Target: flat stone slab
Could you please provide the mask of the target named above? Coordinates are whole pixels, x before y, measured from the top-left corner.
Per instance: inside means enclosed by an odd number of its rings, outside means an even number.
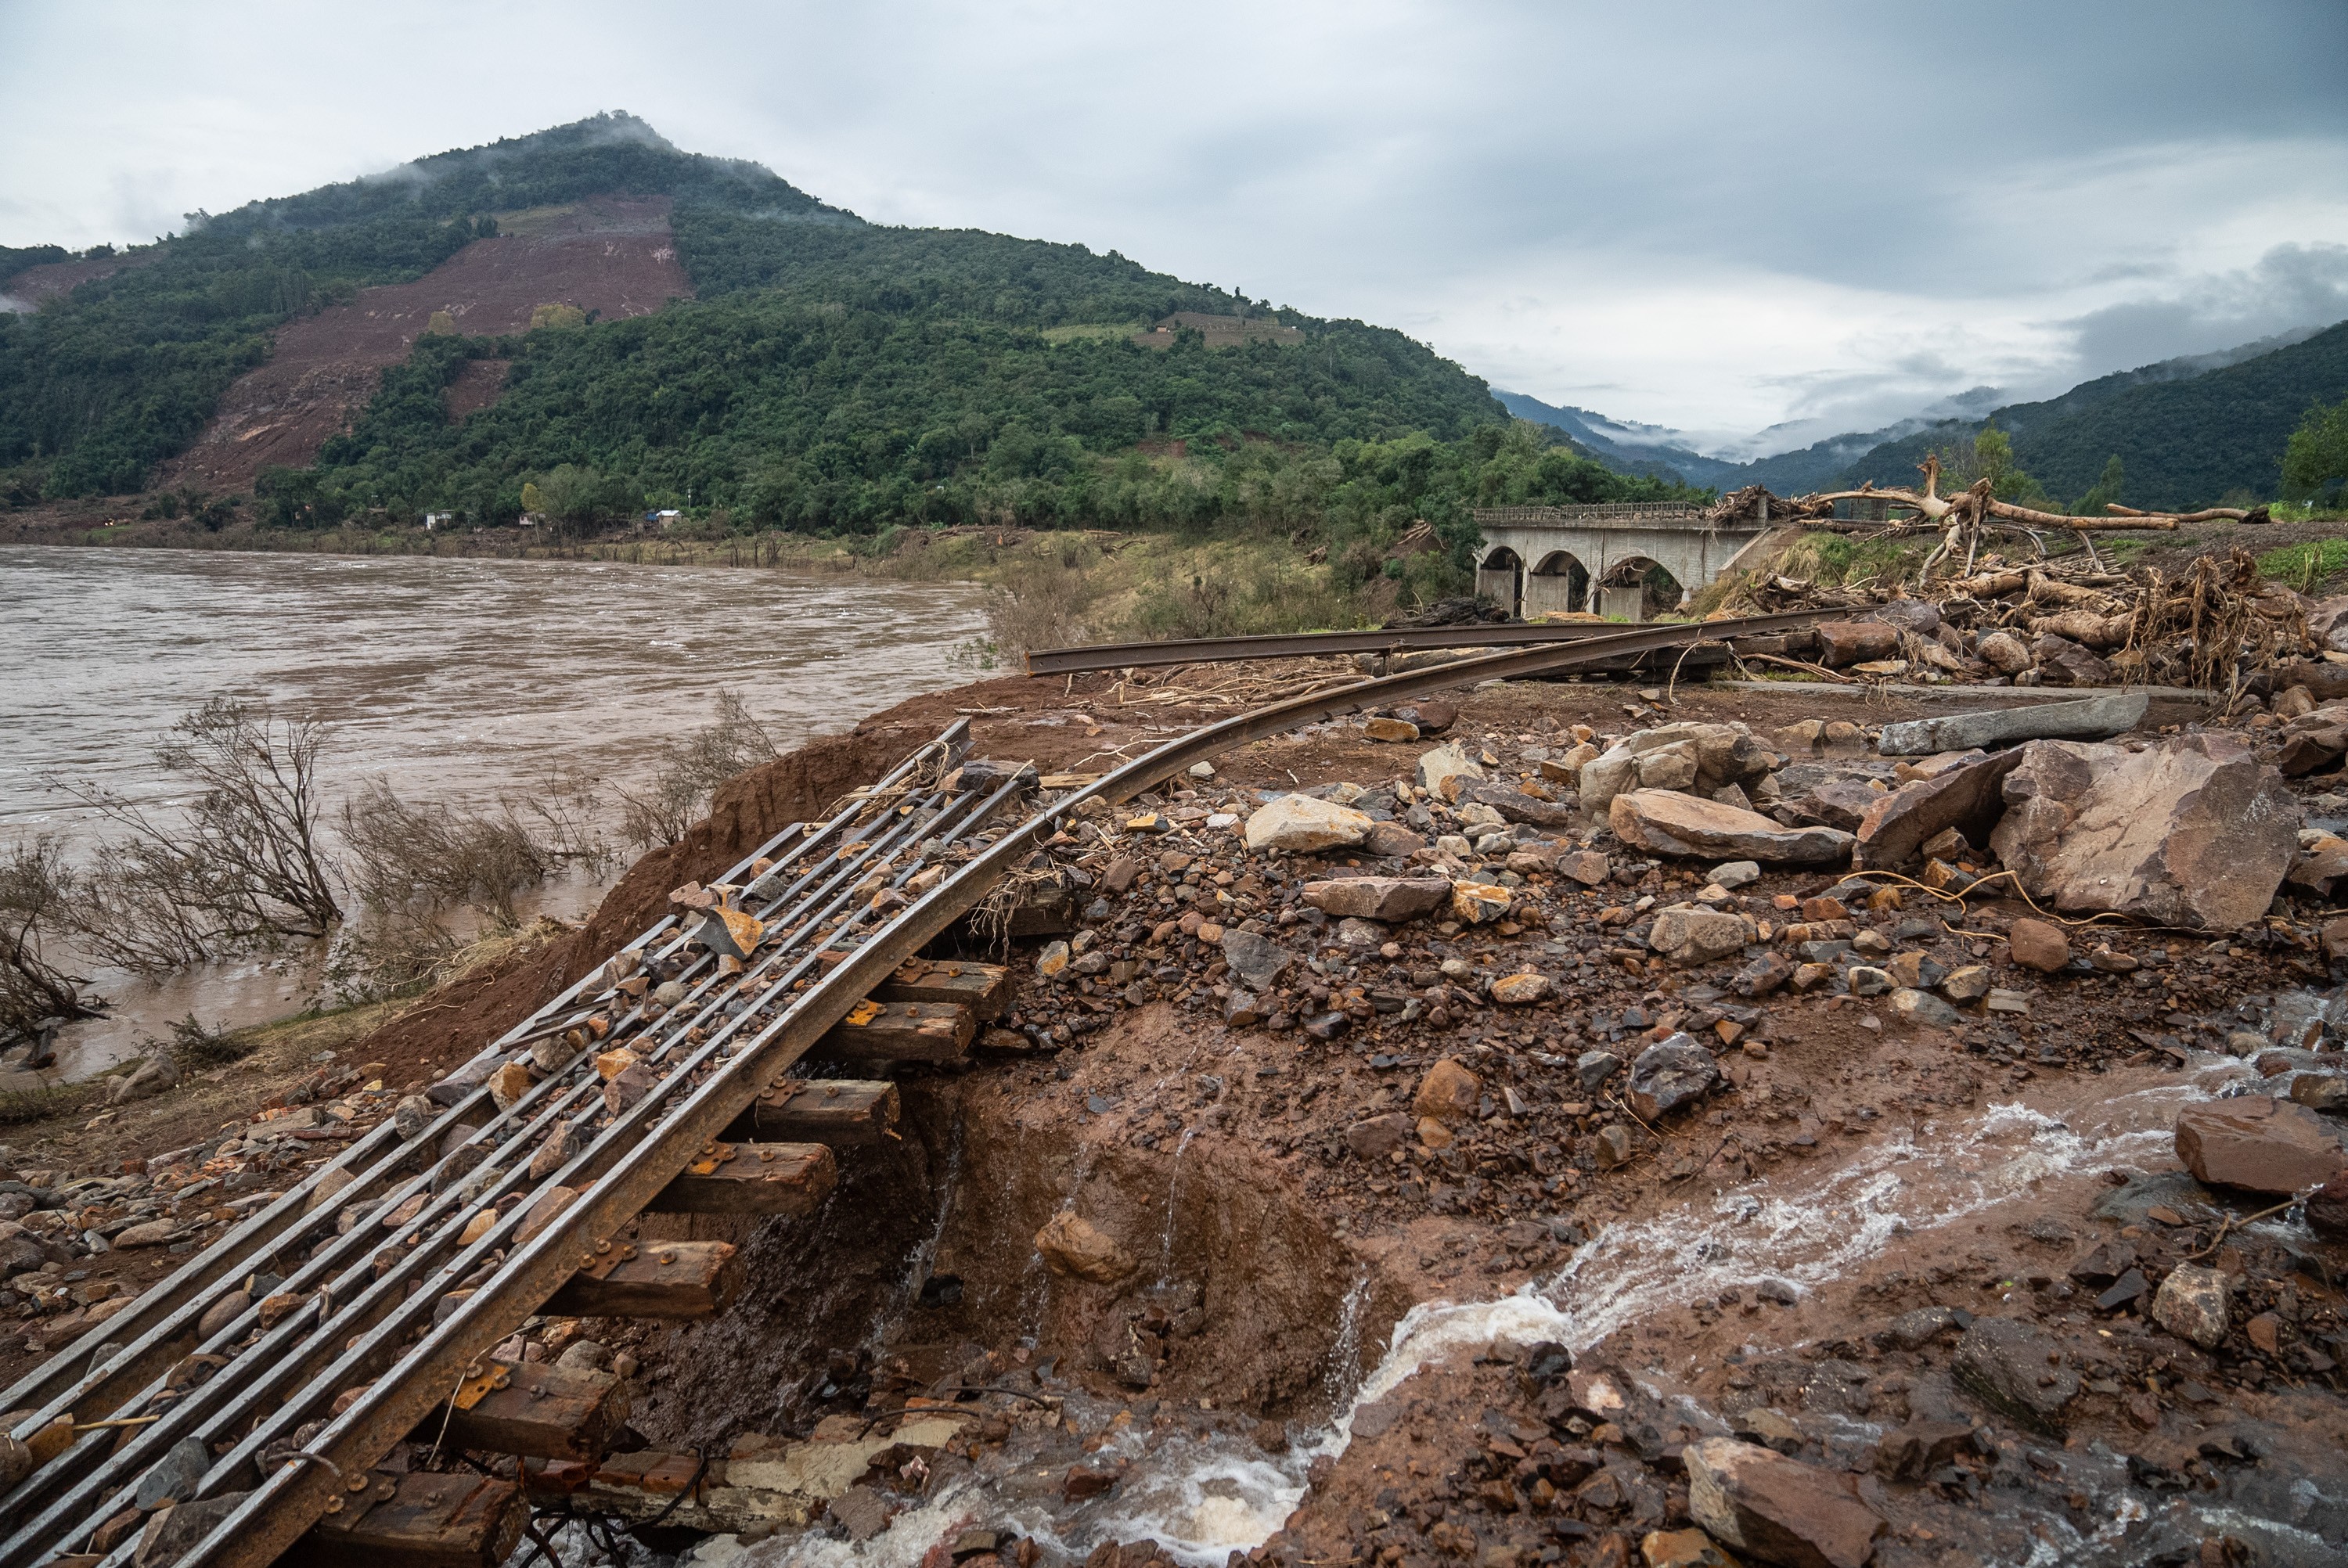
[[[1877,748],[1882,755],[1921,755],[1994,746],[2024,740],[2054,738],[2100,740],[2126,733],[2143,719],[2150,700],[2145,692],[2119,692],[2083,701],[2048,702],[1897,723],[1883,726]]]

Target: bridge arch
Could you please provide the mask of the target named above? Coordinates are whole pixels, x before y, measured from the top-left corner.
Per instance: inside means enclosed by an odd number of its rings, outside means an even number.
[[[1631,553],[1611,560],[1598,589],[1601,614],[1643,622],[1676,610],[1689,592],[1673,571],[1650,556]]]
[[[1579,612],[1589,610],[1591,573],[1584,563],[1569,550],[1558,548],[1542,556],[1524,579],[1523,615],[1529,620],[1548,614]]]
[[[1489,549],[1479,561],[1477,572],[1477,591],[1479,597],[1488,597],[1512,619],[1522,613],[1524,600],[1522,559],[1514,548],[1503,545]]]

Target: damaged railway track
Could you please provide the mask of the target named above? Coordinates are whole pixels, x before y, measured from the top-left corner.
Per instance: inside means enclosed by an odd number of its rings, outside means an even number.
[[[493,1361],[492,1351],[542,1309],[600,1317],[695,1317],[721,1312],[740,1280],[733,1246],[719,1242],[633,1242],[630,1228],[645,1213],[806,1214],[829,1190],[833,1151],[888,1120],[888,1084],[811,1081],[794,1071],[807,1056],[942,1061],[963,1055],[993,971],[925,969],[912,960],[1055,841],[1079,805],[1125,801],[1227,750],[1302,726],[1466,683],[1569,671],[1644,652],[1795,629],[1834,613],[1808,610],[1697,625],[1663,625],[1488,655],[1283,702],[1197,729],[1085,785],[1008,810],[1041,787],[1030,766],[969,760],[967,723],[957,723],[816,824],[791,824],[589,974],[415,1101],[17,1384],[0,1466],[0,1567],[267,1563],[292,1551],[320,1561],[431,1546],[432,1560],[497,1562],[522,1527],[520,1487],[475,1473],[372,1470],[411,1434],[448,1455],[470,1446],[561,1459],[617,1419],[597,1410],[596,1389]],[[499,1415],[517,1375],[541,1410],[535,1425]]]

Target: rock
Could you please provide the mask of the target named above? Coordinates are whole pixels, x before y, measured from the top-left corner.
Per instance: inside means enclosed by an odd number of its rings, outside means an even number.
[[[2275,760],[2284,776],[2297,777],[2332,767],[2348,754],[2348,705],[2333,703],[2323,706],[2291,720],[2284,726],[2281,744]]]
[[[1889,658],[1896,654],[1899,648],[1899,629],[1878,621],[1827,621],[1815,626],[1819,650],[1819,661],[1830,668],[1839,668],[1855,663]]]
[[[1798,822],[1855,833],[1868,812],[1889,793],[1863,778],[1835,776],[1807,779],[1798,774],[1785,786],[1792,792],[1782,796],[1782,809]],[[1810,774],[1821,771],[1816,764],[1796,764]]]
[[[2004,810],[2001,784],[2021,761],[2020,753],[2007,752],[1973,760],[1891,791],[1866,805],[1857,827],[1852,864],[1867,868],[1900,866],[1919,854],[1927,842],[1952,829],[1986,836]]]
[[[1736,1561],[1726,1554],[1701,1530],[1652,1531],[1641,1539],[1640,1551],[1646,1568],[1737,1568]]]
[[[2348,839],[2320,830],[2305,829],[2299,835],[2299,859],[2286,878],[2291,884],[2327,893],[2334,881],[2348,876]]]
[[[1503,977],[1492,983],[1490,1000],[1498,1005],[1514,1007],[1529,1006],[1543,1000],[1552,993],[1552,984],[1549,978],[1537,972],[1524,972]]]
[[[1444,906],[1449,896],[1452,885],[1442,877],[1397,878],[1364,876],[1344,878],[1307,884],[1301,892],[1302,901],[1332,916],[1398,923],[1426,914]]]
[[[1932,1471],[1951,1463],[1961,1455],[1977,1450],[1973,1428],[1967,1422],[1924,1419],[1912,1420],[1884,1437],[1878,1448],[1876,1467],[1879,1471],[1898,1480],[1921,1481]]]
[[[1231,975],[1248,989],[1260,993],[1270,990],[1295,959],[1290,951],[1261,935],[1233,927],[1225,930],[1220,946]]]
[[[2024,917],[2013,920],[2008,933],[2009,957],[2017,965],[2050,974],[2060,970],[2067,965],[2072,954],[2063,927],[2036,918]]]
[[[1953,1307],[1935,1306],[1918,1308],[1898,1315],[1887,1326],[1885,1332],[1891,1341],[1905,1349],[1916,1350],[1947,1329],[1964,1327],[1965,1321]]]
[[[2181,1263],[2164,1279],[2154,1297],[2149,1315],[2163,1327],[2206,1348],[2215,1348],[2224,1338],[2229,1324],[2226,1276],[2217,1269]]]
[[[1684,1450],[1690,1514],[1715,1541],[1762,1561],[1795,1568],[1859,1568],[1871,1558],[1885,1522],[1858,1500],[1837,1476],[1760,1446],[1729,1438],[1708,1438]]]
[[[1781,954],[1766,953],[1738,973],[1733,983],[1733,989],[1739,995],[1757,999],[1770,996],[1791,981],[1797,967]]]
[[[1468,755],[1460,743],[1454,742],[1430,750],[1418,757],[1416,773],[1417,785],[1447,801],[1457,801],[1465,784],[1488,777],[1482,765]]]
[[[1992,974],[1986,967],[1979,965],[1965,965],[1952,970],[1941,982],[1941,992],[1952,1001],[1964,1002],[1979,1000],[1986,997],[1992,988]]]
[[[1691,966],[1737,953],[1755,938],[1755,930],[1744,916],[1722,910],[1695,907],[1670,907],[1656,914],[1648,937],[1651,948],[1674,962]]]
[[[2056,683],[2081,686],[2110,684],[2116,678],[2115,671],[2106,661],[2078,643],[2049,631],[2040,634],[2030,647],[2041,674]]]
[[[1735,857],[1769,864],[1809,864],[1839,860],[1848,854],[1854,841],[1851,834],[1826,827],[1787,828],[1760,815],[1678,793],[1641,789],[1615,795],[1609,805],[1609,823],[1617,835],[1634,846],[1663,854],[1700,857]]]
[[[395,1131],[402,1140],[411,1140],[422,1134],[437,1117],[437,1106],[424,1094],[411,1094],[401,1099],[395,1107],[394,1115]]]
[[[1356,1122],[1346,1128],[1344,1138],[1347,1147],[1356,1157],[1365,1160],[1382,1159],[1403,1147],[1412,1134],[1413,1118],[1398,1111]]]
[[[2020,637],[2010,631],[2000,630],[1982,637],[1974,647],[1975,657],[2003,675],[2012,676],[2030,668],[2034,661],[2030,650]]]
[[[2062,1363],[2060,1348],[2051,1336],[2033,1323],[2012,1317],[1980,1317],[1967,1328],[1958,1345],[1952,1368],[1956,1382],[1985,1405],[2024,1426],[2048,1436],[2062,1436],[2065,1411],[2080,1392],[2079,1377]]]
[[[1591,1050],[1581,1053],[1576,1062],[1577,1077],[1584,1091],[1594,1091],[1624,1066],[1624,1059],[1613,1052],[1601,1050]]]
[[[1384,743],[1406,743],[1418,741],[1421,732],[1416,724],[1400,719],[1380,716],[1369,719],[1365,725],[1365,733],[1371,741]]]
[[[242,1288],[229,1292],[209,1307],[198,1322],[197,1336],[200,1346],[230,1327],[252,1304],[252,1296]]]
[[[1595,851],[1584,850],[1560,856],[1556,866],[1559,873],[1585,886],[1596,886],[1605,882],[1611,874],[1611,864],[1606,855]]]
[[[180,1234],[179,1223],[170,1219],[156,1219],[131,1225],[113,1236],[112,1245],[116,1249],[129,1250],[165,1245],[176,1239]]]
[[[1262,1022],[1269,1014],[1261,998],[1247,990],[1233,988],[1224,1001],[1223,1017],[1226,1024],[1233,1028],[1251,1028]]]
[[[1635,760],[1633,772],[1641,788],[1686,791],[1694,785],[1700,769],[1694,746],[1683,743],[1641,753]]]
[[[149,1098],[177,1085],[180,1080],[178,1068],[168,1052],[146,1059],[133,1071],[116,1079],[108,1096],[109,1104],[124,1104]]]
[[[1510,890],[1501,886],[1462,880],[1451,886],[1450,911],[1456,918],[1469,924],[1479,924],[1500,918],[1508,913],[1513,900]]]
[[[1432,1118],[1449,1125],[1471,1120],[1475,1116],[1483,1087],[1479,1077],[1448,1056],[1437,1061],[1423,1077],[1414,1098],[1413,1108],[1420,1116]]]
[[[1592,1152],[1594,1159],[1601,1168],[1613,1168],[1628,1163],[1632,1158],[1633,1151],[1628,1130],[1618,1123],[1611,1123],[1600,1129],[1594,1136]]]
[[[1884,995],[1894,989],[1891,977],[1887,970],[1875,966],[1855,965],[1849,970],[1848,976],[1851,996],[1864,998]]]
[[[193,1497],[198,1483],[211,1465],[212,1457],[202,1438],[191,1435],[181,1439],[139,1477],[132,1504],[142,1512],[151,1512],[166,1504],[185,1501]]]
[[[1740,860],[1725,863],[1715,867],[1710,875],[1712,884],[1731,891],[1760,879],[1761,872],[1759,866],[1751,860]]]
[[[2304,1212],[2311,1228],[2335,1240],[2348,1239],[2348,1173],[2331,1179],[2316,1188],[2305,1202]]]
[[[1244,828],[1245,842],[1251,851],[1279,850],[1302,853],[1359,844],[1375,824],[1366,813],[1308,796],[1291,794],[1261,807],[1247,819]]]
[[[1132,1256],[1111,1236],[1070,1210],[1062,1210],[1046,1222],[1034,1237],[1034,1244],[1052,1273],[1105,1285],[1115,1284],[1133,1272],[1137,1266]]]
[[[1054,978],[1066,970],[1072,961],[1071,950],[1067,942],[1055,939],[1045,946],[1038,955],[1035,967],[1039,977],[1046,979]]]
[[[1503,824],[1515,824],[1558,831],[1569,830],[1576,825],[1577,815],[1574,804],[1539,798],[1511,785],[1491,783],[1464,785],[1460,800],[1491,810]],[[1462,820],[1468,820],[1463,810]]]
[[[2328,1181],[2348,1170],[2348,1162],[2336,1133],[2320,1114],[2298,1104],[2264,1096],[2246,1096],[2190,1105],[2178,1113],[2175,1130],[2175,1150],[2197,1181],[2282,1196]]]
[[[1378,822],[1367,832],[1359,847],[1364,854],[1382,858],[1401,858],[1426,846],[1426,839],[1396,823]]]
[[[1889,1005],[1895,1015],[1915,1026],[1944,1029],[1957,1026],[1962,1017],[1950,1003],[1922,989],[1901,988],[1890,992]]]
[[[1632,1062],[1628,1086],[1631,1107],[1643,1120],[1652,1122],[1672,1110],[1704,1096],[1721,1080],[1717,1061],[1684,1031],[1646,1048]]]
[[[2140,691],[2117,692],[2082,701],[2064,701],[1934,717],[1884,725],[1877,743],[1882,755],[1919,755],[1996,746],[2034,739],[2101,740],[2127,733],[2141,722],[2148,705],[2148,695]]]

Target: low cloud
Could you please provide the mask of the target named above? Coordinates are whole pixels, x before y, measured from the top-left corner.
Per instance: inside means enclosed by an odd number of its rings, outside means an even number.
[[[2114,302],[2057,324],[2072,337],[2071,363],[2054,373],[2093,375],[2175,358],[2226,349],[2298,328],[2326,326],[2348,319],[2348,244],[2282,244],[2270,250],[2249,268],[2196,277],[2182,287],[2171,286],[2157,296]]]

